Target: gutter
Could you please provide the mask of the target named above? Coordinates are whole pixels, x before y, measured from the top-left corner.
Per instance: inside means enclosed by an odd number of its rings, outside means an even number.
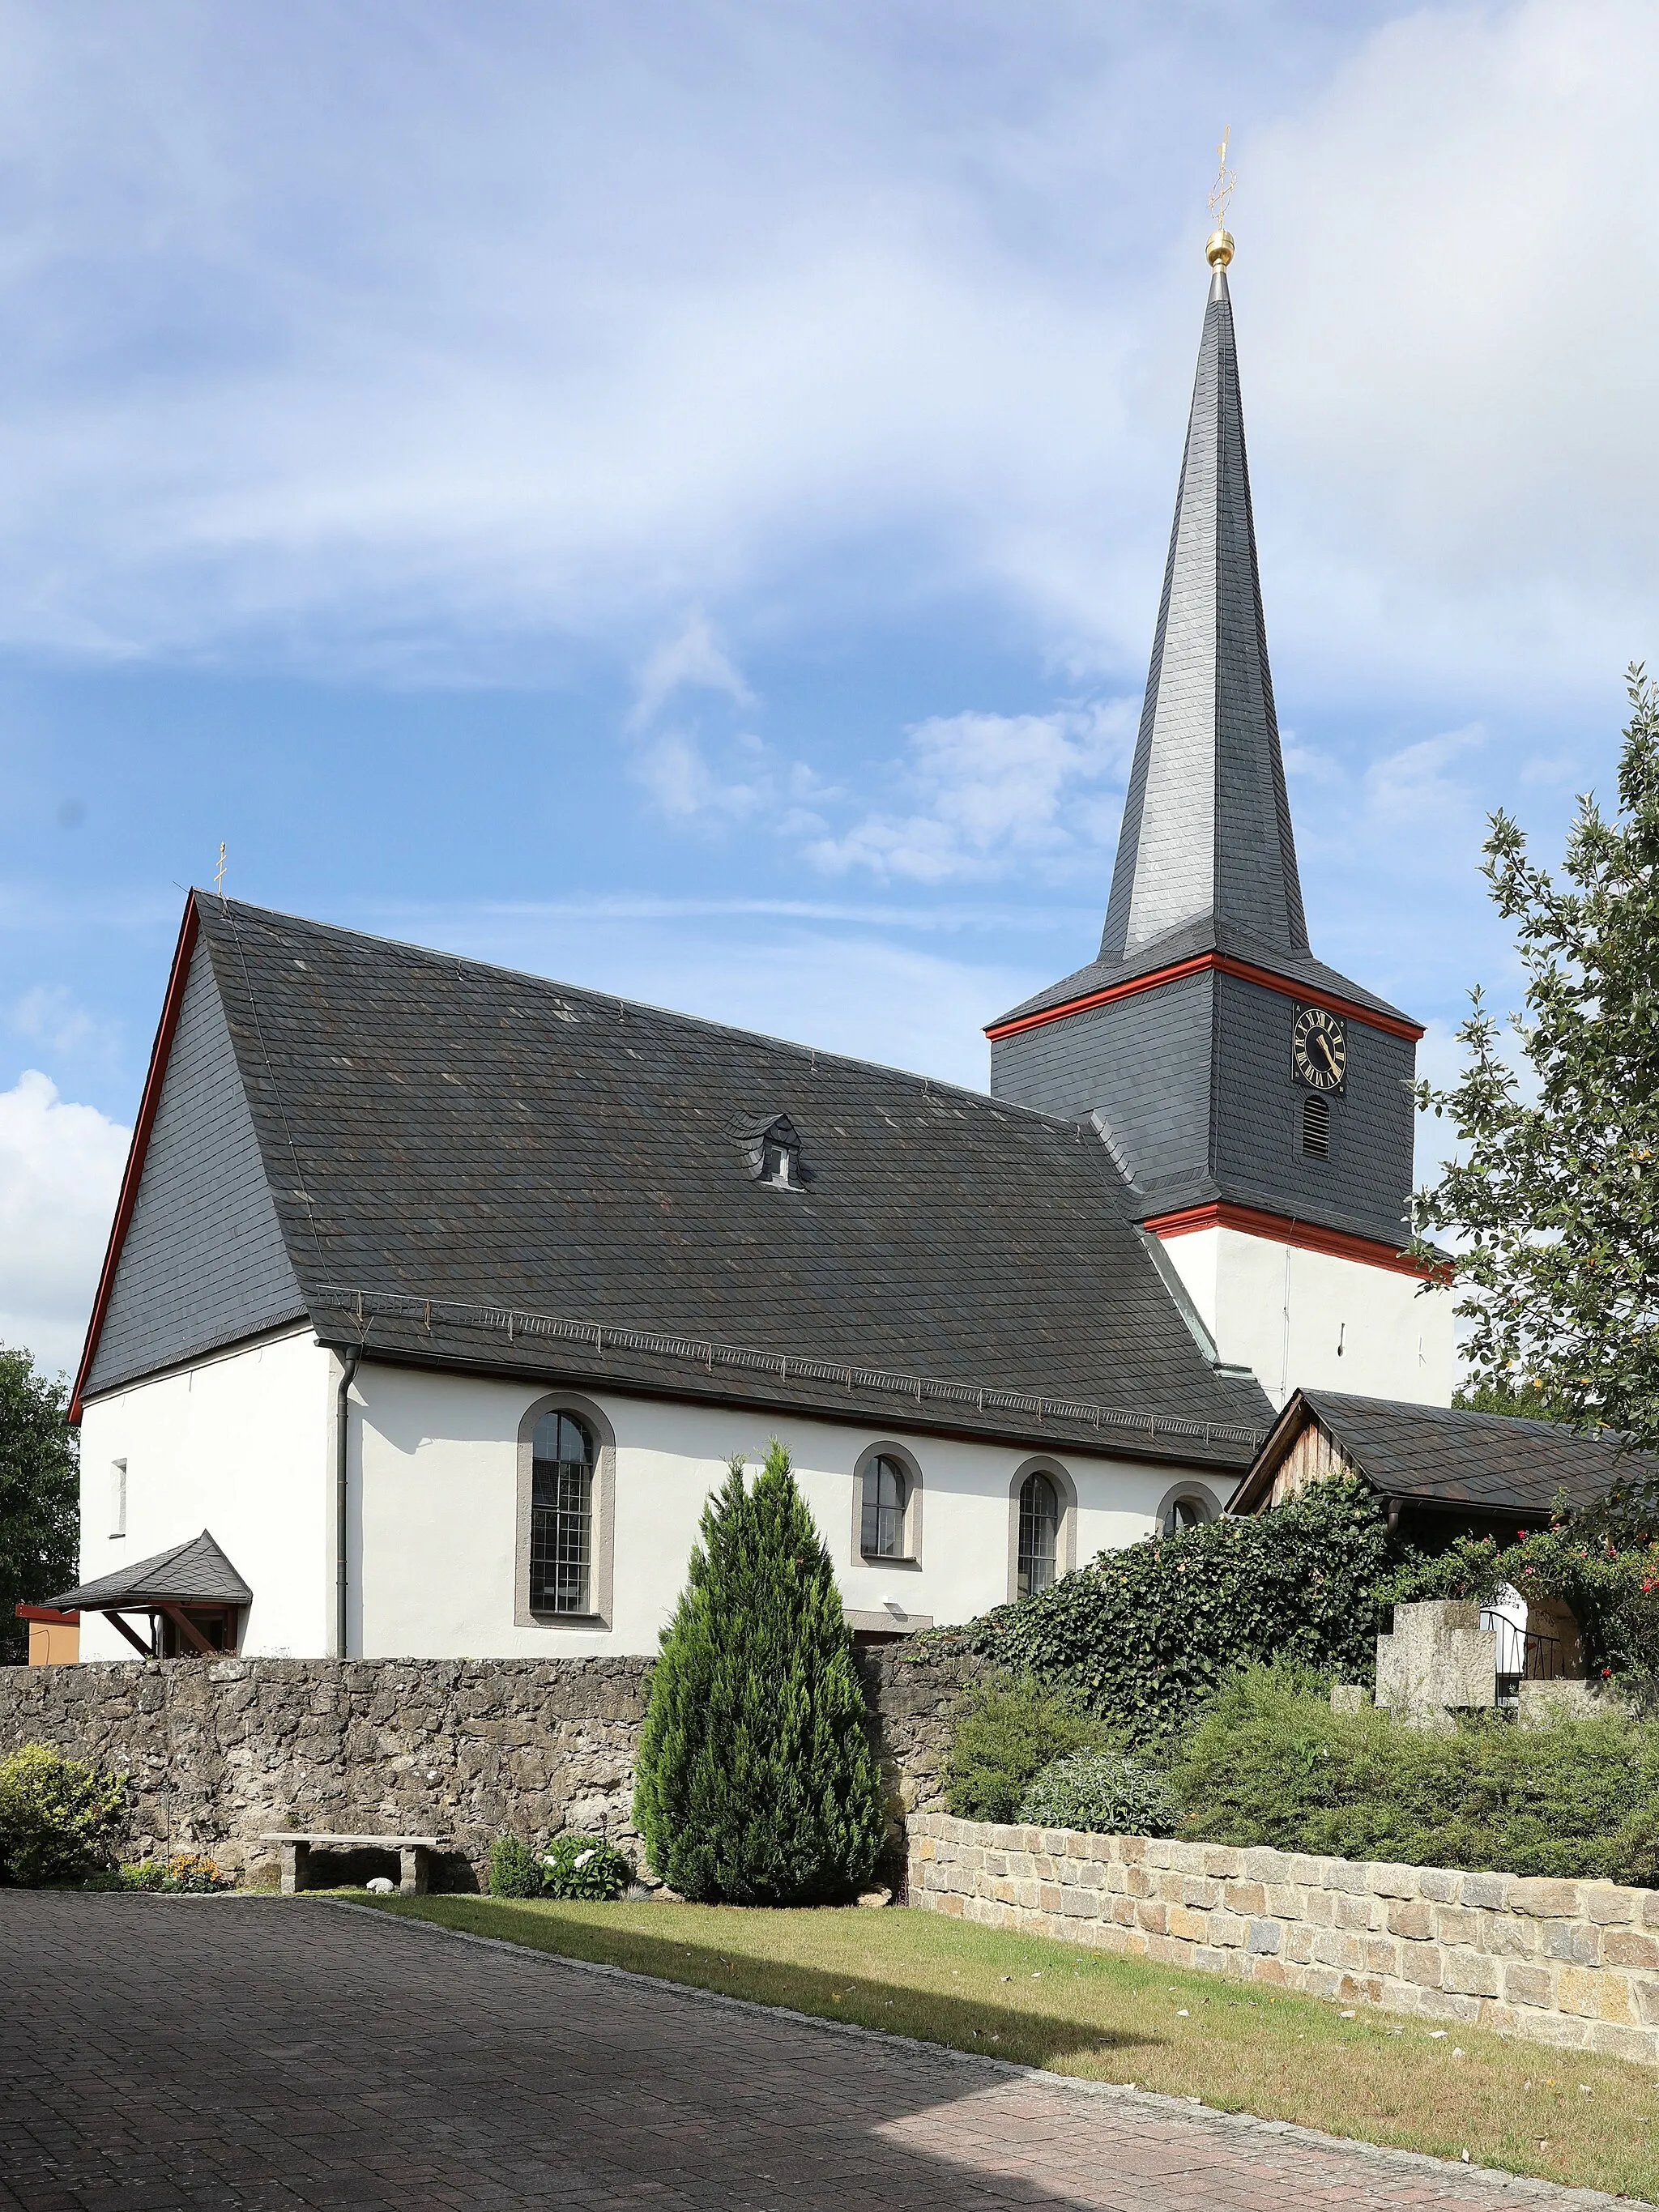
[[[360,1347],[350,1347],[341,1352],[342,1370],[337,1396],[336,1474],[336,1534],[337,1554],[336,1608],[336,1656],[343,1661],[348,1655],[348,1484],[349,1422],[349,1391],[362,1357]]]

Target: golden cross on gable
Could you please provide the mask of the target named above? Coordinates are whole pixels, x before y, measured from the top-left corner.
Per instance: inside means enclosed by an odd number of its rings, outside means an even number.
[[[227,845],[222,840],[220,844],[218,861],[215,877],[216,891],[222,897],[222,884],[227,866]]]

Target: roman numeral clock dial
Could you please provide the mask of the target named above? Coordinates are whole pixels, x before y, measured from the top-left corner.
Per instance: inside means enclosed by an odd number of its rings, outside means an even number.
[[[1348,1048],[1343,1024],[1337,1018],[1320,1007],[1301,1007],[1296,1011],[1292,1032],[1292,1065],[1295,1076],[1306,1085],[1322,1091],[1340,1091],[1345,1080]]]

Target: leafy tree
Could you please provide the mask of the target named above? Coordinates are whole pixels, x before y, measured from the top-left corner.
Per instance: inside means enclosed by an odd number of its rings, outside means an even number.
[[[0,1660],[13,1661],[27,1656],[27,1631],[14,1615],[18,1602],[36,1602],[75,1580],[79,1547],[78,1440],[66,1421],[68,1386],[36,1372],[29,1352],[0,1346]]]
[[[691,1899],[783,1904],[846,1897],[869,1876],[884,1840],[884,1795],[867,1728],[866,1707],[830,1558],[794,1482],[787,1450],[775,1440],[754,1485],[745,1484],[742,1456],[732,1459],[726,1484],[705,1509],[684,1594],[660,1643],[640,1747],[634,1816],[655,1872],[674,1889]]]
[[[1451,1401],[1453,1408],[1533,1419],[1563,1421],[1566,1417],[1565,1411],[1556,1400],[1547,1395],[1540,1378],[1502,1376],[1462,1387],[1455,1392]]]
[[[1066,1689],[1133,1741],[1153,1741],[1179,1733],[1227,1676],[1244,1663],[1282,1656],[1361,1684],[1374,1679],[1379,1584],[1392,1561],[1383,1508],[1371,1490],[1350,1478],[1334,1476],[1269,1512],[1200,1524],[1108,1552],[1038,1595],[999,1608],[937,1640],[980,1654],[1000,1667]]]
[[[1530,860],[1523,831],[1504,811],[1492,815],[1482,867],[1499,912],[1515,925],[1526,980],[1525,1010],[1510,1019],[1537,1091],[1530,1100],[1499,1050],[1501,1030],[1478,988],[1461,1035],[1468,1065],[1450,1091],[1419,1085],[1419,1103],[1452,1122],[1465,1156],[1444,1164],[1438,1183],[1417,1199],[1419,1241],[1437,1229],[1458,1235],[1459,1316],[1469,1325],[1465,1350],[1476,1389],[1514,1390],[1517,1375],[1535,1382],[1539,1398],[1577,1426],[1609,1425],[1644,1446],[1659,1445],[1659,688],[1637,666],[1628,672],[1632,710],[1618,774],[1618,811],[1605,818],[1592,795],[1580,799],[1559,884]]]

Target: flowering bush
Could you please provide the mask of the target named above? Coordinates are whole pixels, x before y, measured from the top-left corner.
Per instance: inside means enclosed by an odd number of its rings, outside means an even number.
[[[541,1856],[542,1893],[553,1898],[610,1901],[620,1897],[634,1881],[634,1870],[628,1859],[605,1839],[568,1835],[556,1838]]]
[[[1410,1560],[1383,1583],[1382,1595],[1389,1603],[1440,1598],[1487,1603],[1499,1587],[1508,1583],[1525,1597],[1556,1599],[1568,1608],[1579,1627],[1587,1670],[1592,1677],[1638,1679],[1659,1674],[1659,1543],[1645,1538],[1621,1544],[1612,1534],[1595,1534],[1559,1520],[1546,1530],[1517,1531],[1516,1542],[1502,1548],[1492,1539],[1462,1538],[1437,1558]]]
[[[124,1866],[120,1870],[121,1887],[131,1890],[175,1894],[213,1893],[234,1887],[234,1877],[206,1856],[189,1852],[175,1854],[166,1860],[150,1860]]]
[[[108,1866],[126,1808],[126,1778],[102,1772],[87,1762],[67,1759],[46,1744],[26,1744],[0,1761],[0,1878],[24,1887],[75,1881]]]

